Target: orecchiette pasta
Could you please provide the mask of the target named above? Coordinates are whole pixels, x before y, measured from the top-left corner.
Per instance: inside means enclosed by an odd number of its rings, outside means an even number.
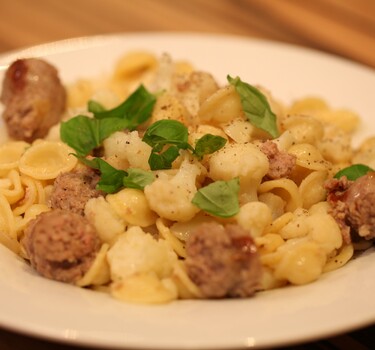
[[[200,123],[213,123],[211,124],[225,123],[229,122],[234,119],[240,117],[243,113],[240,99],[233,86],[227,86],[227,87],[220,89],[213,94],[204,101],[198,112],[198,116]]]
[[[327,103],[326,101],[321,98],[317,97],[304,97],[294,101],[288,109],[288,113],[293,114],[311,115],[314,116],[317,112],[329,110],[330,108]]]
[[[227,136],[228,136],[232,139],[237,143],[243,143],[250,142],[251,140],[251,136],[254,128],[253,127],[249,122],[242,118],[236,118],[226,123],[221,125],[221,127]]]
[[[5,144],[0,147],[0,174],[6,174],[9,170],[14,169],[18,167],[20,157],[30,145],[28,143],[21,141],[14,141]]]
[[[324,185],[328,177],[328,172],[323,170],[324,171],[315,171],[311,173],[303,179],[299,187],[299,191],[302,201],[302,208],[309,209],[312,205],[325,200],[326,196],[326,191]]]
[[[317,141],[322,140],[324,133],[324,127],[320,121],[310,116],[300,115],[291,115],[282,120],[282,126],[285,130],[289,130],[292,134],[294,138],[296,143],[306,143],[316,145]]]
[[[357,128],[359,124],[359,119],[358,115],[351,111],[344,109],[337,110],[333,110],[327,111],[328,110],[320,111],[314,115],[316,118],[325,123],[334,125],[342,130],[346,132],[354,132]]]
[[[156,67],[158,63],[154,55],[148,52],[144,51],[133,51],[135,52],[130,52],[122,56],[118,61],[114,70],[114,78],[122,80],[138,78],[138,76],[148,70],[152,69]]]
[[[296,164],[302,168],[319,171],[320,170],[327,170],[330,166],[329,162],[325,160],[319,151],[316,147],[310,144],[302,143],[304,144],[298,144],[291,146],[288,150],[289,153],[296,156]]]
[[[96,257],[94,262],[90,268],[86,273],[76,284],[81,287],[88,286],[102,285],[108,283],[110,280],[110,272],[108,263],[106,255],[109,248],[109,244],[103,244],[99,252]]]
[[[277,180],[272,180],[261,183],[258,188],[258,192],[262,194],[269,192],[273,192],[274,193],[283,199],[286,204],[285,209],[288,211],[293,211],[302,206],[302,200],[296,184],[292,180],[288,179],[281,179]]]
[[[106,199],[111,206],[116,212],[127,224],[136,226],[145,227],[153,225],[156,222],[157,216],[150,208],[144,193],[139,190],[126,188],[115,194],[108,195]]]
[[[176,96],[167,93],[163,93],[157,100],[152,113],[151,120],[153,122],[160,120],[168,119],[177,120],[182,122],[188,125],[195,124],[193,118],[184,105],[180,102]]]
[[[73,169],[77,163],[77,159],[73,154],[73,150],[65,144],[47,141],[39,141],[34,144],[23,153],[19,161],[19,166],[20,172],[24,174],[39,180],[47,180],[56,178],[60,173],[69,171]]]
[[[284,279],[296,285],[309,283],[316,280],[322,273],[326,260],[326,255],[321,250],[318,244],[309,240],[297,239],[295,240],[290,240],[278,249],[278,254],[280,254],[280,258],[274,271],[275,277],[278,279]]]

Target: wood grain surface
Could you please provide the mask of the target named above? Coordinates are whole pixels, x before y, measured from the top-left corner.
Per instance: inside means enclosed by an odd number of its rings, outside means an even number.
[[[331,53],[360,63],[375,68],[375,0],[142,0],[0,0],[0,53],[42,43],[75,37],[112,33],[156,31],[177,31],[234,34],[290,43]],[[375,328],[369,327],[358,331],[288,348],[295,349],[373,349]],[[55,343],[18,334],[2,329],[0,333],[0,350],[77,350],[82,348]]]
[[[286,42],[313,48],[332,53],[375,67],[375,0],[369,0],[156,0],[8,0],[0,0],[0,52],[51,41],[74,37],[110,33],[141,31],[192,31],[236,34]]]

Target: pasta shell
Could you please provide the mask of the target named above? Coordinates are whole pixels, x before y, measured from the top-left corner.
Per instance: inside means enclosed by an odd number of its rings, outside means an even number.
[[[73,150],[65,144],[59,142],[43,141],[35,143],[29,148],[25,152],[20,159],[19,164],[19,168],[22,173],[36,179],[43,180],[54,179],[61,173],[69,171],[73,169],[77,163],[77,158],[72,154]]]

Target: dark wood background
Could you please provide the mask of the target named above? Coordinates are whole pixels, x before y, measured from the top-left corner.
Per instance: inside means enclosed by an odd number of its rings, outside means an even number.
[[[346,57],[370,66],[375,67],[375,0],[189,0],[25,0],[0,0],[0,52],[56,40],[80,36],[110,33],[141,31],[193,31],[237,34],[286,42],[318,49]]]

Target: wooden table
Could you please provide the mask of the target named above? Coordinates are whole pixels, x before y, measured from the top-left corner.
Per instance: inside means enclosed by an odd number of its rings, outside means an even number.
[[[73,37],[118,32],[145,31],[193,31],[237,34],[286,42],[314,48],[346,57],[370,66],[375,67],[375,1],[371,0],[200,0],[70,0],[16,0],[8,1],[2,0],[0,6],[0,52],[40,43]]]
[[[335,54],[375,68],[375,0],[187,0],[31,0],[1,0],[0,9],[0,53],[23,47],[67,38],[108,33],[143,31],[184,31],[226,33],[262,38],[291,43]],[[373,348],[372,334],[375,332],[375,328],[370,327],[355,332],[316,342],[290,348],[291,349],[368,349]],[[0,329],[0,350],[26,349],[31,350],[71,350],[79,348],[31,338]]]

